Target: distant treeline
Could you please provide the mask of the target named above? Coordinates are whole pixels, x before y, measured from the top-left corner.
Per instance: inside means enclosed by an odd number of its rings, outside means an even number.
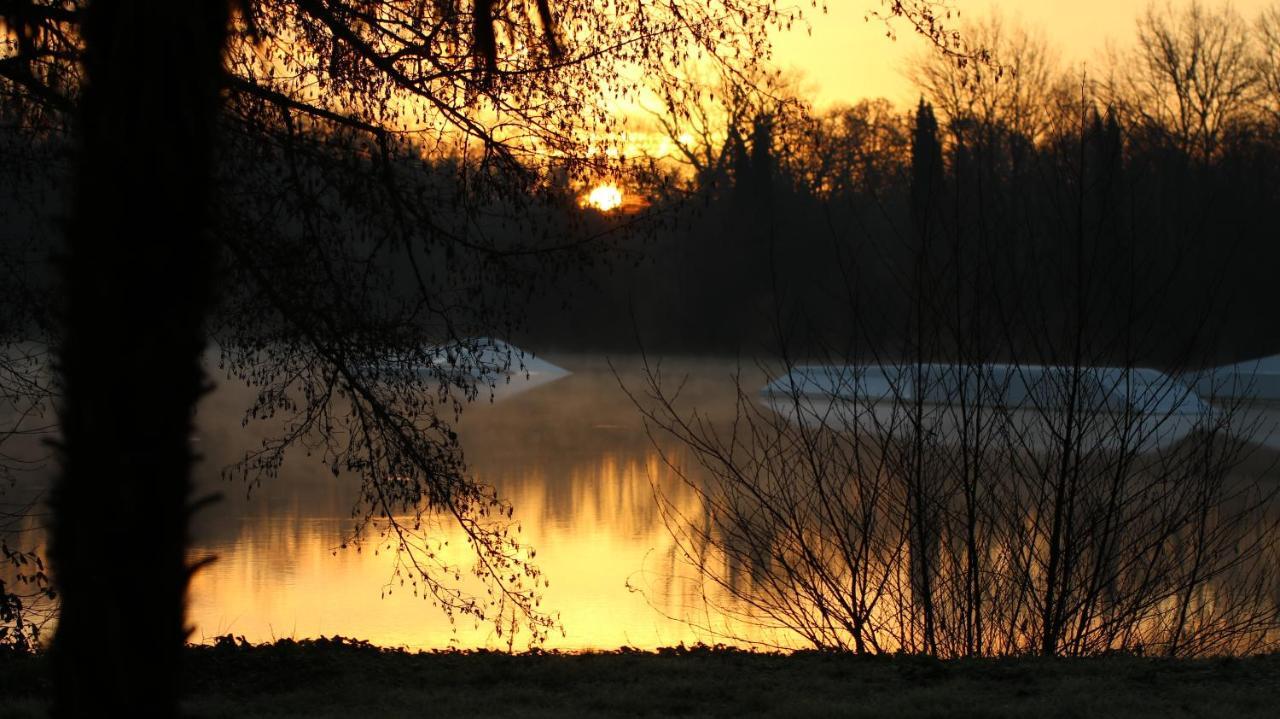
[[[659,175],[649,211],[669,221],[642,241],[643,262],[608,264],[560,276],[557,286],[575,289],[567,311],[558,292],[544,295],[530,315],[527,339],[533,346],[624,351],[638,347],[688,352],[805,352],[819,343],[861,356],[966,353],[1062,358],[1077,332],[1086,335],[1095,358],[1158,364],[1192,364],[1273,353],[1280,347],[1280,313],[1274,293],[1280,249],[1280,97],[1276,87],[1278,12],[1250,27],[1228,9],[1212,12],[1195,5],[1183,11],[1152,12],[1140,22],[1138,48],[1104,80],[1058,72],[1040,40],[992,22],[970,30],[975,40],[992,48],[998,65],[960,67],[940,55],[922,59],[912,72],[923,98],[912,112],[878,99],[816,113],[784,88],[721,88],[722,107],[685,109],[686,124],[663,122],[674,142],[684,126],[705,129],[679,175]]]
[[[784,77],[690,77],[684,94],[673,84],[651,124],[675,148],[666,161],[635,162],[623,191],[647,198],[644,208],[601,213],[578,206],[590,165],[580,160],[521,175],[474,158],[436,157],[406,140],[389,151],[333,131],[302,136],[277,117],[232,105],[227,123],[258,122],[272,142],[242,142],[230,131],[218,153],[218,231],[227,250],[215,336],[254,346],[296,342],[300,327],[356,357],[369,348],[494,333],[536,350],[744,354],[837,350],[847,356],[940,357],[960,354],[1052,360],[1070,352],[1072,337],[1087,338],[1094,358],[1165,365],[1208,363],[1280,352],[1280,317],[1273,294],[1280,244],[1280,7],[1249,23],[1227,7],[1210,11],[1195,3],[1181,9],[1155,8],[1139,21],[1136,47],[1097,75],[1060,70],[1042,39],[993,21],[966,29],[969,44],[991,49],[993,61],[962,64],[935,52],[921,57],[910,72],[922,99],[910,110],[879,99],[816,111]],[[70,148],[65,132],[27,133],[34,119],[0,107],[0,206],[1,336],[22,338],[56,333],[52,263],[61,234]],[[297,308],[289,318],[279,312],[282,298]]]

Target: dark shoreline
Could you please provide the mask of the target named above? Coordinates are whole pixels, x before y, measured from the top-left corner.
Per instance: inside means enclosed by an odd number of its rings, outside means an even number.
[[[1280,654],[1242,658],[1172,659],[1123,655],[1073,659],[1022,657],[941,661],[917,656],[862,657],[845,654],[803,652],[787,655],[703,647],[582,653],[532,652],[520,654],[450,651],[412,653],[339,638],[252,645],[224,642],[218,646],[192,646],[188,652],[186,707],[191,716],[308,716],[313,717],[452,716],[464,717],[677,716],[1117,717],[1272,716],[1280,705]],[[47,687],[44,656],[0,652],[0,717],[44,716]]]

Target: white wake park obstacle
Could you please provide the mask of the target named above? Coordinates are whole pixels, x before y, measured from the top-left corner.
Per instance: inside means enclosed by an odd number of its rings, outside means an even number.
[[[1218,413],[1185,382],[1150,368],[1080,367],[993,364],[799,365],[761,389],[763,403],[788,419],[812,426],[857,429],[875,438],[921,438],[943,446],[959,444],[979,425],[992,437],[1031,449],[1056,445],[1070,431],[1083,446],[1147,451],[1171,445],[1199,428],[1211,426]]]
[[[1249,402],[1265,402],[1280,401],[1280,354],[1213,368],[1184,376],[1201,397],[1211,402],[1218,400],[1243,400]]]
[[[500,401],[568,376],[570,371],[497,338],[481,337],[428,346],[419,352],[387,356],[367,369],[380,378],[412,378],[423,382],[443,384],[460,391],[474,389],[476,398]]]

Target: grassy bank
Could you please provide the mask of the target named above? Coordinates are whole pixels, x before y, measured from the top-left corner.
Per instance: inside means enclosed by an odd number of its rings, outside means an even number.
[[[705,649],[579,654],[414,653],[382,650],[360,643],[327,640],[300,642],[286,641],[267,646],[194,647],[190,653],[189,712],[205,717],[458,717],[675,716],[882,717],[1272,717],[1280,706],[1280,656],[1211,660],[1168,660],[1121,656],[1074,660],[1018,659],[939,661],[913,657],[868,658],[812,653],[785,656]],[[42,657],[0,657],[0,717],[42,716],[47,688]]]

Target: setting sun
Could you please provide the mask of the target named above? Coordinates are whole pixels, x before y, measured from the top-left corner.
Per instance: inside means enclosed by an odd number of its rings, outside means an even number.
[[[610,211],[619,207],[623,204],[623,192],[616,184],[606,183],[597,186],[587,195],[584,201],[584,206],[590,206],[604,212]]]

